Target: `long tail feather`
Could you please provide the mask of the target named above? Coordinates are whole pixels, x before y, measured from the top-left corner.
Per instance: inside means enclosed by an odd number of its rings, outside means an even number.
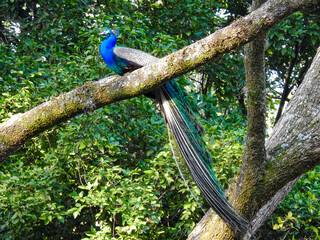
[[[205,210],[204,210],[202,205],[199,200],[199,199],[194,193],[189,186],[188,182],[192,179],[190,179],[190,174],[188,174],[187,166],[186,165],[182,155],[181,156],[181,152],[178,150],[176,149],[179,149],[178,145],[169,127],[168,129],[167,127],[170,144],[174,159],[181,177],[185,184],[188,190],[191,194],[194,199],[203,212],[204,214],[205,212]]]
[[[211,166],[212,160],[203,140],[201,137],[201,128],[195,119],[181,91],[174,81],[168,83],[156,90],[156,98],[167,126],[172,133],[192,177],[206,200],[216,213],[235,230],[245,230],[248,226],[247,220],[243,217],[238,212],[227,200],[224,194],[224,190],[216,178]]]

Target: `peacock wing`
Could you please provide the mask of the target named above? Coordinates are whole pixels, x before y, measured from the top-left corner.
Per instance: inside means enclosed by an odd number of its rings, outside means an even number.
[[[114,49],[114,53],[120,58],[126,60],[130,66],[138,68],[142,67],[150,63],[155,62],[160,59],[153,56],[152,55],[139,50],[134,49],[125,47],[115,47]]]

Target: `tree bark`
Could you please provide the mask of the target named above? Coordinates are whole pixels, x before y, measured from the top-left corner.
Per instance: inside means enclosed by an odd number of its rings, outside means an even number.
[[[243,240],[248,240],[252,237],[252,233],[254,233],[261,227],[274,211],[277,207],[279,204],[291,190],[300,178],[301,177],[297,177],[297,178],[293,180],[288,183],[275,194],[263,207],[261,207],[251,222],[252,223],[251,228],[251,232],[247,232],[243,238]]]
[[[89,82],[69,93],[61,95],[23,114],[17,115],[11,118],[4,123],[0,125],[0,163],[4,161],[8,156],[14,152],[25,142],[32,137],[45,130],[55,125],[91,109],[92,110],[110,103],[124,99],[138,96],[150,91],[170,80],[194,69],[217,57],[242,46],[269,29],[290,14],[307,7],[315,7],[320,4],[320,0],[269,0],[260,8],[245,17],[197,42],[182,49],[156,62],[122,77],[114,77],[94,82]]]
[[[288,105],[281,118],[275,126],[271,135],[267,140],[265,145],[267,157],[265,167],[261,169],[258,178],[263,176],[262,181],[258,182],[259,196],[259,201],[254,201],[250,207],[255,214],[251,221],[251,232],[246,233],[243,239],[250,239],[250,237],[265,221],[272,213],[275,208],[292,188],[300,176],[320,163],[320,113],[319,109],[320,101],[320,47],[302,83]],[[204,217],[189,236],[189,239],[234,239],[235,236],[226,224],[219,219],[215,214],[210,211]],[[241,206],[242,197],[241,194],[233,197],[235,202],[240,201],[236,206]],[[252,190],[249,188],[244,190],[243,196]],[[231,189],[231,193],[236,191]]]
[[[266,161],[265,143],[266,131],[266,94],[265,71],[265,66],[264,62],[265,56],[265,45],[266,33],[264,33],[245,46],[244,65],[245,65],[246,91],[248,109],[247,122],[247,132],[245,149],[240,178],[238,182],[239,185],[233,195],[239,195],[243,197],[242,204],[246,203],[246,207],[242,207],[242,211],[245,216],[250,219],[255,215],[254,208],[251,207],[252,204],[258,204],[260,189],[258,188],[260,181],[263,181],[263,177],[260,173],[264,169]],[[257,9],[266,0],[253,0],[252,5],[252,10]],[[252,190],[246,194],[241,194],[241,191],[245,191],[246,187]]]

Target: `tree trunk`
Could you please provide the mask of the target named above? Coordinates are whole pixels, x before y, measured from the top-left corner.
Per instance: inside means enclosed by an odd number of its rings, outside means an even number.
[[[247,133],[245,150],[239,182],[241,184],[237,189],[236,195],[241,194],[243,198],[242,203],[246,203],[246,207],[242,206],[242,211],[249,220],[254,216],[255,212],[254,208],[251,207],[252,204],[258,205],[260,191],[258,187],[260,181],[263,181],[263,175],[260,175],[261,171],[265,168],[266,158],[265,146],[266,126],[266,91],[264,58],[266,33],[263,33],[254,40],[245,46],[245,54],[244,58],[246,84],[245,88],[246,90],[248,110],[247,122]],[[257,9],[266,0],[253,0],[252,5],[252,10]],[[250,193],[244,194],[240,193],[246,189],[251,189]]]
[[[230,186],[231,197],[238,207],[245,206],[249,202],[242,203],[244,196],[251,194],[256,194],[257,188],[259,191],[257,196],[250,196],[252,200],[250,213],[255,215],[250,218],[251,222],[251,232],[249,232],[241,239],[250,239],[250,237],[265,221],[298,180],[300,176],[320,163],[320,113],[319,109],[320,101],[320,48],[319,48],[311,66],[308,71],[302,83],[288,105],[281,118],[275,126],[271,135],[267,140],[265,145],[266,151],[266,162],[260,170],[259,175],[256,182],[257,186],[252,189],[245,189],[237,195],[231,195],[240,191],[237,188],[243,189],[243,183],[247,177],[240,178],[236,186]],[[199,223],[187,239],[233,239],[237,237],[224,222],[223,222],[210,210]]]

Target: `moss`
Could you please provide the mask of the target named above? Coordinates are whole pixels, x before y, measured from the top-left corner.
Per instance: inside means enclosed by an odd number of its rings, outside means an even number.
[[[8,139],[8,137],[3,135],[0,135],[0,145],[6,147],[4,146],[9,146],[13,143],[12,139]]]

